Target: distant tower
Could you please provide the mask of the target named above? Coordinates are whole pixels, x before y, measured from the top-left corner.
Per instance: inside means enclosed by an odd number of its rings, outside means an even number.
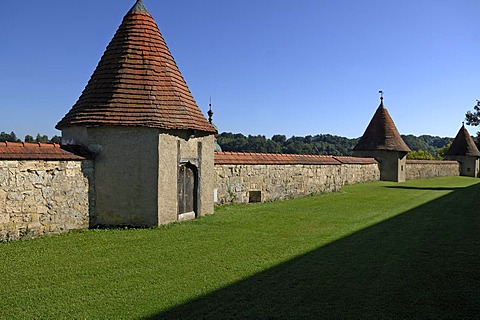
[[[79,99],[55,128],[62,130],[62,144],[82,144],[96,153],[95,164],[95,194],[91,201],[95,200],[95,211],[92,215],[91,226],[153,226],[191,218],[213,212],[214,163],[214,135],[217,131],[207,120],[198,107],[165,42],[154,20],[140,0],[138,0],[125,16]]]
[[[460,164],[460,174],[463,176],[480,177],[480,152],[478,149],[469,133],[463,123],[462,126],[457,134],[445,156],[445,160],[457,160]]]
[[[406,154],[411,151],[401,137],[393,121],[383,103],[383,92],[380,91],[381,95],[380,100],[380,104],[364,133],[355,147],[353,151],[354,156],[365,157],[373,157],[380,163],[380,180],[387,181],[404,182],[406,178]]]

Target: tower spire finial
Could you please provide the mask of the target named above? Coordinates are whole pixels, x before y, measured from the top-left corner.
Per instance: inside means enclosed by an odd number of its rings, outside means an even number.
[[[384,96],[383,98],[384,94],[383,90],[379,90],[380,98],[380,106],[383,107],[383,102]]]
[[[212,110],[212,98],[210,97],[209,107],[209,111],[207,112],[209,117],[208,120],[212,125],[213,118],[213,114],[214,114]]]

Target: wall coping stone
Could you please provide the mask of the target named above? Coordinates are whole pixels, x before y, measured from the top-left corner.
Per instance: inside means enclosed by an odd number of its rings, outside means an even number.
[[[243,165],[241,164],[248,165],[331,165],[354,164],[375,164],[378,162],[373,158],[369,158],[319,155],[291,154],[256,153],[236,152],[215,152],[215,165]]]
[[[407,159],[406,163],[409,164],[433,164],[431,165],[438,164],[446,164],[444,165],[451,164],[458,164],[458,161],[446,160],[409,160]]]

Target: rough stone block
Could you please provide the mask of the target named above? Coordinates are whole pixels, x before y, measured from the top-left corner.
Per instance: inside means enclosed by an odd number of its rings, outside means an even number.
[[[13,160],[2,160],[4,161],[0,161],[0,168],[17,168],[19,164],[19,161]]]
[[[5,213],[1,213],[0,211],[0,230],[3,230],[2,225],[7,224],[10,220],[10,215]]]
[[[21,201],[25,198],[24,197],[21,193],[17,192],[8,192],[7,195],[7,200],[14,201]]]

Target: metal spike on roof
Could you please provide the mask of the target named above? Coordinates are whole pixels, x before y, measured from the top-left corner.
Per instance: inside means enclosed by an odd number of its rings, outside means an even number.
[[[134,6],[130,9],[128,13],[135,12],[142,12],[149,13],[142,1],[143,0],[137,0]]]

